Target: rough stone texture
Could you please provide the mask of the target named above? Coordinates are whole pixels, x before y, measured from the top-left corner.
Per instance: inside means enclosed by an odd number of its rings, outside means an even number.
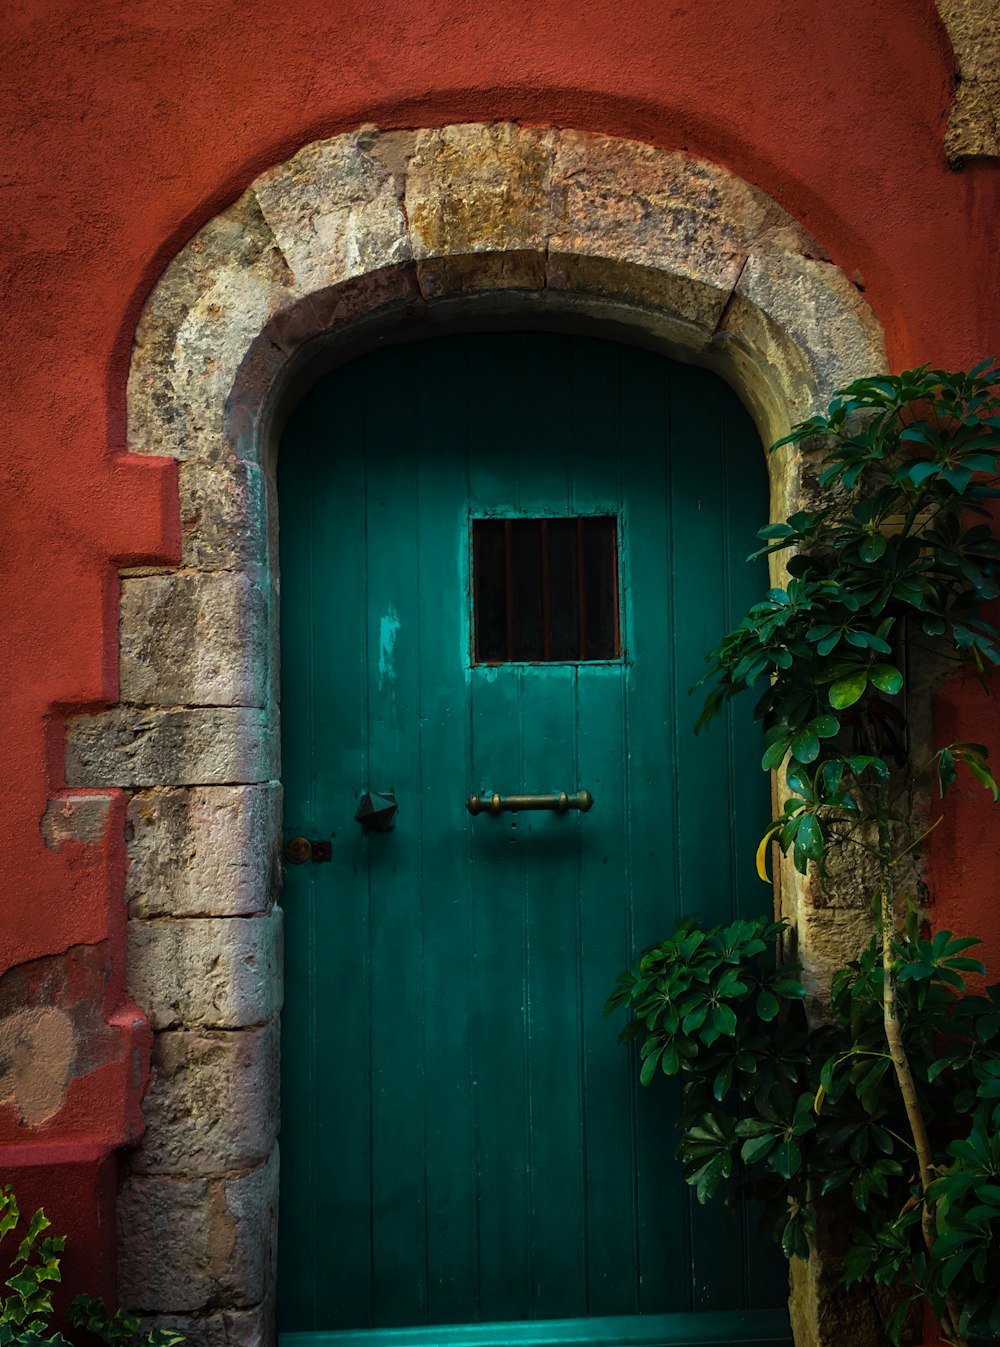
[[[948,32],[957,63],[957,84],[945,139],[945,148],[950,161],[956,164],[969,157],[1000,157],[1000,14],[995,0],[936,0],[937,9]]]
[[[166,454],[176,457],[219,457],[226,401],[236,373],[251,344],[273,314],[292,303],[291,279],[287,266],[251,191],[208,224],[171,263],[146,305],[138,327],[128,392],[128,438],[132,452]]]
[[[146,1332],[157,1328],[183,1334],[189,1347],[272,1347],[274,1340],[273,1313],[269,1313],[269,1306],[262,1304],[243,1310],[234,1309],[202,1314],[174,1315],[169,1314],[142,1316]]]
[[[698,325],[713,327],[733,289],[751,247],[768,230],[781,226],[795,232],[791,219],[759,191],[720,168],[679,153],[666,153],[648,145],[564,130],[557,140],[552,190],[559,219],[548,246],[553,256],[606,258],[640,265],[698,285],[676,286],[673,313]]]
[[[68,1011],[54,1006],[36,1006],[16,1010],[0,1017],[0,1104],[13,1107],[21,1123],[29,1127],[37,1126],[56,1113],[64,1101],[76,1052],[73,1018]]]
[[[40,830],[46,847],[55,850],[70,842],[89,844],[101,841],[104,837],[111,819],[112,797],[105,793],[76,794],[65,792],[49,800],[41,821]]]
[[[282,929],[280,908],[256,917],[131,920],[128,929],[128,976],[131,995],[147,1013],[152,1027],[157,1031],[180,1026],[231,1029],[264,1024],[276,1015],[282,1003]]]
[[[750,354],[760,374],[755,378],[745,370],[748,386],[755,390],[766,385],[773,410],[768,414],[779,424],[790,424],[824,408],[837,388],[884,365],[885,360],[881,329],[859,291],[834,265],[784,249],[753,254],[747,259],[721,327],[726,339]]]
[[[266,706],[269,675],[267,573],[226,572],[219,574],[174,574],[125,579],[121,587],[120,634],[120,693],[122,701],[145,705]]]
[[[790,1261],[790,1319],[795,1347],[843,1347],[847,1344],[862,1344],[866,1347],[891,1347],[884,1326],[894,1311],[897,1302],[887,1288],[862,1284],[844,1286],[842,1259],[848,1248],[856,1214],[845,1194],[838,1193],[821,1200],[817,1208],[817,1236],[811,1243],[810,1258],[806,1261],[795,1258]],[[902,1335],[903,1343],[920,1341],[918,1312]]]
[[[557,132],[502,123],[448,126],[438,130],[418,132],[406,176],[405,201],[415,257],[422,258],[482,252],[537,250],[550,234],[554,225],[552,179],[553,145]]]
[[[401,200],[403,188],[400,175],[370,150],[381,138],[372,127],[308,145],[291,159],[261,175],[250,189],[299,289],[312,293],[350,278],[411,257]]]
[[[276,1222],[278,1163],[276,1147],[268,1163],[250,1173],[229,1178],[193,1179],[132,1173],[125,1183],[119,1197],[119,1292],[122,1302],[139,1311],[195,1311],[222,1306],[231,1308],[256,1307],[265,1301],[269,1287]]]
[[[276,1140],[279,1116],[279,1035],[276,1021],[252,1031],[164,1032],[154,1037],[151,1083],[143,1104],[146,1128],[143,1145],[132,1160],[132,1172],[168,1172],[191,1175],[212,1175],[250,1167],[268,1158]]]
[[[190,569],[216,571],[228,569],[251,570],[267,557],[267,535],[266,494],[264,475],[258,466],[231,458],[225,462],[210,464],[189,461],[181,464],[179,478],[180,507],[183,567]]]
[[[69,786],[150,786],[164,784],[192,784],[255,783],[277,777],[274,738],[266,711],[247,708],[187,708],[168,710],[118,707],[105,712],[72,718],[67,722],[66,778]]]
[[[133,918],[249,915],[267,910],[280,887],[281,790],[277,783],[262,785],[154,789],[135,793],[128,806],[129,860],[125,891]]]

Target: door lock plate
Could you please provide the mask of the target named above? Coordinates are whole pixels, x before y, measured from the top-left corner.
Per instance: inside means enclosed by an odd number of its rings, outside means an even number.
[[[308,862],[319,863],[332,861],[332,845],[330,840],[311,840],[300,836],[289,840],[286,844],[284,851],[285,859],[292,864],[303,864]]]

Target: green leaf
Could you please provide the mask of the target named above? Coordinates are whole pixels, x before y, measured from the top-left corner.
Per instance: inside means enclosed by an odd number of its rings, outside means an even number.
[[[856,703],[864,693],[867,686],[868,678],[867,670],[860,670],[833,682],[829,692],[829,700],[832,707],[836,710],[842,710]]]
[[[817,757],[820,750],[820,742],[818,737],[808,726],[792,739],[790,747],[792,756],[801,763],[812,763]]]
[[[780,1142],[769,1155],[769,1163],[783,1179],[789,1179],[797,1172],[801,1165],[802,1156],[800,1148],[796,1142],[790,1138]]]
[[[796,836],[796,851],[809,860],[817,861],[822,858],[824,851],[824,838],[819,820],[815,814],[804,815]]]
[[[885,663],[873,665],[869,672],[871,681],[879,691],[891,695],[897,695],[903,685],[903,676],[895,666]]]
[[[871,563],[877,561],[884,553],[887,545],[886,538],[880,533],[875,533],[864,539],[859,548],[859,555],[864,562]]]

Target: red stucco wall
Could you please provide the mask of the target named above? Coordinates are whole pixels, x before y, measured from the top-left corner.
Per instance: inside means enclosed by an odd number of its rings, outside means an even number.
[[[144,1028],[122,989],[122,844],[45,845],[38,824],[60,782],[60,716],[67,709],[116,699],[116,564],[172,558],[178,541],[173,465],[123,455],[124,387],[133,332],[144,298],[176,250],[259,172],[310,140],[369,122],[388,127],[507,117],[630,136],[713,159],[765,189],[806,226],[847,274],[861,282],[886,331],[893,367],[929,360],[954,367],[1000,351],[996,237],[1000,208],[1000,165],[987,161],[949,170],[941,146],[953,76],[950,48],[929,0],[566,0],[326,0],[21,0],[4,8],[0,70],[3,376],[2,401],[3,741],[0,841],[5,874],[0,932],[0,969],[95,943],[110,974],[101,1013],[110,1027],[101,1064],[71,1085],[64,1107],[40,1128],[28,1129],[0,1105],[3,1177],[41,1158],[27,1141],[108,1150],[134,1131],[144,1057]],[[956,837],[935,843],[935,878],[947,924],[987,933],[993,960],[1000,960],[1000,920],[993,890],[1000,820],[979,800],[961,804]],[[23,1187],[88,1249],[110,1247],[106,1202],[85,1195],[106,1191],[105,1177],[83,1159],[80,1182],[35,1168]],[[972,687],[941,699],[945,732],[974,739],[1000,729],[995,712]]]

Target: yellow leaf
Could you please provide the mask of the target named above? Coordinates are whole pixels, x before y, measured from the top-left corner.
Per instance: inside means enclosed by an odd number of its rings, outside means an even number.
[[[771,882],[766,867],[767,846],[776,833],[780,831],[783,824],[779,822],[771,826],[764,835],[758,847],[756,855],[756,870],[760,879],[765,882]]]
[[[813,1106],[814,1112],[819,1116],[822,1106],[826,1093],[825,1087],[821,1084],[818,1089],[815,1097]]]

